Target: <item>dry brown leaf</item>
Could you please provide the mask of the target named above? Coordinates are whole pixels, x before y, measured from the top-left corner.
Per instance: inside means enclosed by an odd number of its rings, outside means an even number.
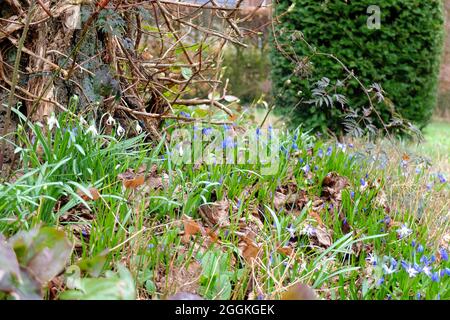
[[[310,210],[309,215],[315,219],[320,226],[323,226],[323,222],[319,214],[315,211],[311,211]]]
[[[191,236],[193,236],[199,233],[201,233],[202,228],[198,222],[194,220],[190,217],[184,215],[182,219],[182,220],[184,227],[184,234],[181,240],[185,243],[189,243]]]
[[[287,197],[286,195],[280,192],[275,192],[274,198],[273,201],[275,210],[278,211],[283,208],[286,203]]]
[[[130,189],[135,189],[144,184],[145,180],[145,176],[142,174],[136,174],[132,169],[128,169],[126,172],[118,175],[118,179],[121,180],[125,188]]]
[[[241,254],[248,263],[252,262],[252,260],[257,258],[258,254],[259,254],[260,248],[253,240],[248,238],[244,236],[239,244],[239,248],[241,252]]]
[[[187,267],[183,265],[182,267],[172,266],[169,268],[169,272],[166,271],[166,268],[161,266],[158,271],[158,275],[157,275],[155,280],[155,284],[159,292],[165,292],[169,295],[175,294],[178,292],[188,292],[192,294],[198,294],[199,283],[200,275],[201,277],[202,268],[200,263],[194,260],[195,261],[191,261]]]
[[[305,190],[300,190],[297,194],[297,208],[301,210],[309,201],[307,194]]]
[[[341,196],[342,192],[349,184],[347,177],[340,176],[334,172],[329,172],[322,182],[322,197],[327,200],[341,201]]]
[[[225,200],[213,202],[215,203],[204,204],[199,207],[199,212],[200,214],[207,224],[213,227],[217,226],[222,227],[227,227],[230,225],[229,216],[229,202],[226,198]]]
[[[287,291],[282,294],[281,299],[282,300],[317,300],[318,298],[315,292],[312,288],[305,284],[299,283],[298,283],[289,287]]]
[[[315,243],[317,245],[326,248],[330,247],[332,244],[332,237],[328,231],[323,227],[319,227],[315,228],[315,233],[312,239]]]
[[[219,239],[217,235],[214,231],[210,229],[205,227],[205,229],[204,227],[205,232],[214,243],[218,242]]]
[[[100,198],[100,194],[97,188],[94,188],[92,187],[88,189],[91,195],[91,196],[87,194],[81,190],[78,190],[77,193],[83,200],[87,201],[91,200],[95,201],[99,199]]]
[[[388,204],[387,196],[383,190],[379,190],[376,196],[375,201],[376,205],[384,209],[386,213],[388,213],[389,214],[391,210],[389,205]]]
[[[169,176],[166,174],[164,173],[160,176],[149,176],[147,179],[147,185],[152,189],[158,189],[167,188],[168,186]]]
[[[293,248],[289,246],[284,246],[286,247],[280,247],[277,249],[277,253],[278,252],[282,254],[287,256],[291,256],[293,252]]]

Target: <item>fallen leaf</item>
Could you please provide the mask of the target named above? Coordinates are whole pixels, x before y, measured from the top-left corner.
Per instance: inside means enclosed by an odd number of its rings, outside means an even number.
[[[349,185],[348,178],[341,176],[334,172],[329,172],[322,182],[322,197],[327,200],[341,201],[342,191]]]
[[[213,242],[217,242],[219,239],[216,233],[212,230],[208,228],[205,228],[206,233]]]
[[[323,226],[323,222],[319,214],[315,211],[311,211],[310,210],[309,215],[315,219],[320,226]]]
[[[182,220],[184,227],[184,234],[182,238],[182,239],[184,243],[188,243],[190,241],[191,237],[199,233],[201,233],[202,228],[198,222],[194,220],[190,217],[184,215],[182,219]]]
[[[278,252],[282,254],[287,256],[291,256],[293,252],[293,248],[289,246],[284,246],[286,247],[281,247],[277,249],[277,253]]]
[[[279,211],[279,210],[283,208],[286,202],[287,196],[284,194],[280,192],[275,192],[274,198],[273,201],[275,210]]]
[[[159,266],[157,275],[155,279],[155,283],[158,292],[165,292],[168,296],[173,295],[179,292],[188,292],[192,294],[197,294],[199,289],[199,280],[201,276],[202,272],[202,267],[200,263],[194,260],[190,262],[188,266],[184,265],[180,267],[175,265],[171,266],[169,272],[167,272],[166,267]]]
[[[81,190],[78,190],[77,193],[83,200],[87,201],[91,200],[95,201],[99,199],[100,198],[100,194],[97,188],[94,188],[92,187],[88,189],[90,194],[90,195]]]
[[[230,225],[229,216],[229,201],[226,199],[212,203],[204,204],[199,207],[199,212],[200,214],[207,224],[213,227],[217,226],[222,227],[226,227]]]
[[[239,244],[239,249],[241,250],[241,254],[247,262],[250,262],[258,256],[260,249],[258,245],[252,240],[247,237],[244,236]]]
[[[118,175],[118,179],[122,181],[123,184],[126,189],[135,189],[140,186],[144,184],[145,180],[145,178],[144,174],[136,174],[132,169],[128,169],[126,172]]]
[[[289,287],[287,291],[282,294],[281,299],[282,300],[317,300],[318,298],[315,292],[312,288],[305,284],[299,283],[298,283]]]
[[[326,248],[330,247],[332,244],[332,238],[329,232],[323,227],[316,227],[315,230],[314,236],[312,237],[313,243],[314,241],[316,245]]]

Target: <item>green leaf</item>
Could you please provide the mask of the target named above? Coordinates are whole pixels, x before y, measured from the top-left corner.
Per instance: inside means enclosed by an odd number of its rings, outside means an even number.
[[[11,291],[14,286],[13,282],[20,278],[20,267],[15,253],[11,246],[5,241],[2,235],[0,235],[0,291]]]
[[[20,232],[10,239],[9,243],[14,249],[20,264],[28,269],[38,282],[43,284],[49,281],[63,270],[70,257],[72,250],[72,245],[66,238],[64,232],[49,227],[45,227],[40,229],[35,229],[25,232]]]
[[[80,279],[79,284],[79,290],[69,290],[62,293],[59,299],[66,300],[135,300],[135,287],[132,275],[124,266],[120,265],[119,264],[117,273],[108,273],[108,276],[104,278],[88,278]]]
[[[183,77],[187,80],[189,80],[192,76],[193,74],[192,69],[186,67],[182,67],[181,69],[181,73]]]

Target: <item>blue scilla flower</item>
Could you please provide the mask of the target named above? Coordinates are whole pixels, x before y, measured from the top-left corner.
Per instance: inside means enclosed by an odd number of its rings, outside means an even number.
[[[297,151],[298,149],[298,145],[295,143],[293,143],[291,147],[293,150]]]
[[[361,178],[360,181],[360,183],[362,187],[366,187],[367,185],[367,183],[364,178]]]
[[[434,263],[436,260],[435,254],[434,256],[433,254],[430,258],[431,263]]]
[[[434,282],[439,282],[440,276],[439,278],[439,274],[438,272],[434,272],[431,277],[431,280]]]
[[[401,261],[401,265],[404,269],[408,269],[410,265],[404,260]]]
[[[305,174],[309,172],[310,171],[310,167],[309,164],[307,164],[301,169],[303,170]]]
[[[354,199],[355,195],[355,192],[353,191],[351,191],[350,194],[351,199]]]
[[[202,132],[204,135],[208,135],[212,133],[212,128],[208,127],[207,128],[203,128],[202,131]]]
[[[232,129],[231,128],[229,125],[225,124],[224,123],[223,128],[225,131]]]
[[[412,240],[411,245],[413,248],[416,247],[416,241],[414,240]]]
[[[182,112],[181,110],[180,115],[187,118],[190,118],[192,116],[190,114],[183,111]]]
[[[430,264],[430,261],[425,255],[420,258],[420,263],[421,263],[426,266]]]
[[[318,150],[318,156],[319,158],[323,158],[323,154],[324,156],[323,151],[321,148]]]
[[[299,158],[299,162],[301,165],[304,161],[304,159],[303,158]]]
[[[391,266],[394,268],[396,268],[398,264],[397,260],[393,258],[391,258]]]
[[[421,300],[421,296],[420,292],[419,293],[418,292],[416,296],[417,300]]]
[[[225,149],[230,147],[234,147],[234,140],[231,136],[227,136],[227,138],[226,136],[222,143],[222,148]]]
[[[441,183],[446,183],[447,181],[447,180],[442,173],[440,173],[437,175]]]
[[[380,286],[384,283],[384,277],[382,277],[377,281],[377,285]]]
[[[329,156],[331,155],[333,150],[332,146],[329,146],[327,149],[326,155]]]
[[[446,268],[445,271],[446,276],[450,276],[450,268]]]
[[[440,248],[439,252],[442,260],[444,261],[448,261],[448,253],[446,249],[444,248]]]
[[[424,250],[424,249],[423,245],[419,244],[416,249],[416,250],[418,253],[422,253]]]

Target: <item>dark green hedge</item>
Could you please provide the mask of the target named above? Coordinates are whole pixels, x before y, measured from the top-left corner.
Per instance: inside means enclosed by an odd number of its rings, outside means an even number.
[[[295,8],[280,19],[281,23],[276,26],[276,30],[283,32],[277,38],[282,47],[292,54],[288,47],[300,57],[311,55],[311,51],[301,40],[292,40],[292,31],[300,30],[305,39],[319,51],[335,55],[350,69],[354,70],[359,79],[368,87],[373,83],[379,83],[385,91],[387,96],[394,104],[397,112],[420,127],[424,126],[430,118],[436,103],[438,75],[444,31],[443,27],[444,15],[441,0],[360,0],[356,1],[289,0],[280,0],[275,11],[275,16],[286,11],[295,1]],[[336,61],[322,56],[311,57],[313,68],[309,77],[293,75],[294,64],[277,50],[275,44],[271,57],[273,68],[272,74],[273,88],[276,99],[277,109],[290,114],[293,106],[299,102],[299,91],[303,92],[300,96],[306,101],[310,99],[311,91],[314,83],[323,77],[329,78],[332,84],[346,77],[346,73]],[[296,109],[291,119],[296,119],[308,128],[324,130],[328,128],[337,131],[341,131],[344,111],[339,108],[315,107],[311,104],[301,103]],[[368,105],[367,98],[355,81],[350,81],[346,87],[339,90],[348,98],[350,107],[357,109]],[[381,29],[368,29],[367,24],[368,17],[367,8],[371,5],[378,5],[381,10]],[[377,105],[386,123],[391,119],[389,104],[385,102]],[[285,84],[290,78],[290,86]]]

